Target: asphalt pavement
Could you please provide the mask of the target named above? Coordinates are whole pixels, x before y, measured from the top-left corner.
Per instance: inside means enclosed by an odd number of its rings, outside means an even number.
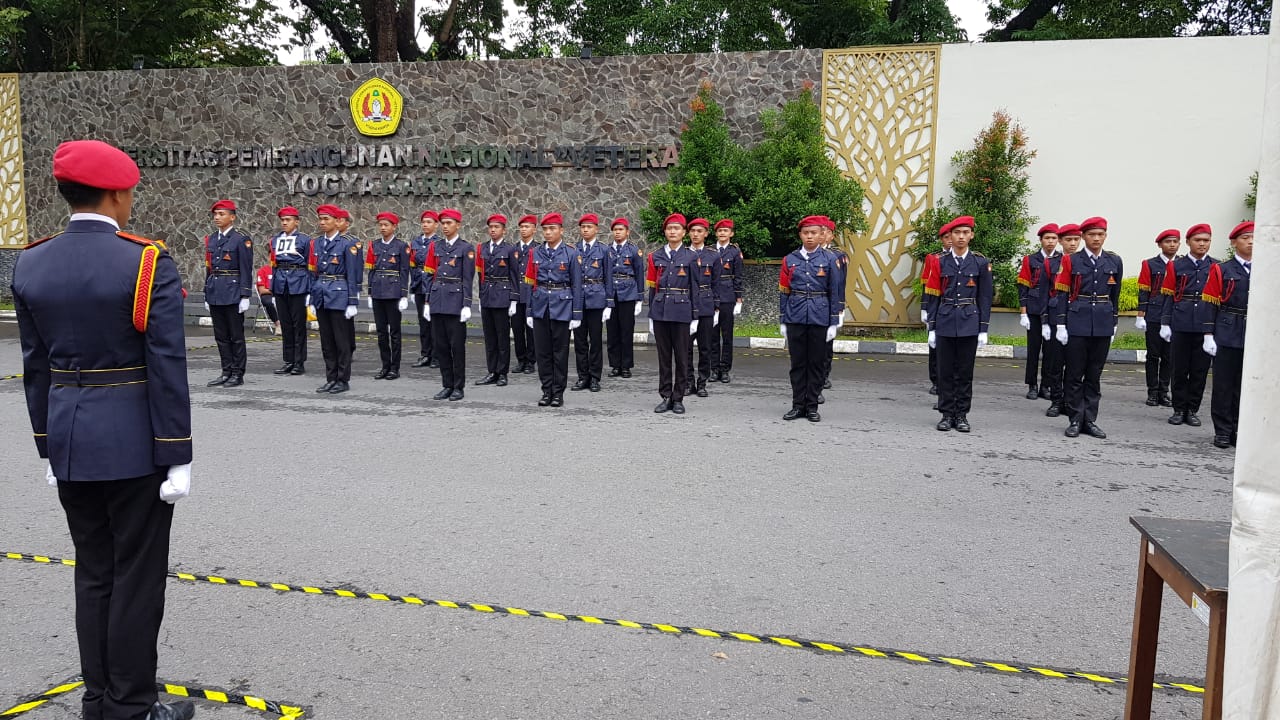
[[[462,402],[436,402],[439,371],[404,367],[399,381],[375,381],[377,344],[360,336],[351,393],[317,396],[323,367],[316,338],[306,377],[275,377],[280,345],[267,337],[250,344],[247,384],[236,389],[206,389],[219,364],[210,338],[189,327],[195,457],[192,495],[176,507],[171,567],[199,579],[170,581],[158,672],[164,680],[193,689],[210,688],[301,706],[309,718],[347,720],[366,718],[1122,718],[1126,673],[1139,545],[1129,515],[1229,519],[1233,453],[1212,448],[1210,428],[1169,427],[1166,408],[1147,409],[1140,365],[1112,365],[1105,374],[1101,418],[1108,440],[1063,438],[1064,420],[1043,417],[1046,401],[1025,401],[1021,367],[1008,360],[978,361],[971,435],[937,432],[923,357],[851,356],[837,358],[821,424],[780,419],[790,405],[785,352],[738,349],[731,385],[714,384],[710,398],[688,397],[686,416],[656,415],[656,357],[640,347],[633,379],[604,379],[602,393],[567,392],[565,408],[539,408],[537,378],[514,374],[508,388],[470,386]],[[70,567],[0,558],[0,712],[77,675]],[[0,552],[74,558],[64,519],[30,437],[21,378],[0,381],[0,420],[8,430],[0,461],[8,469],[0,511]],[[1203,678],[1207,628],[1167,592],[1157,672],[1196,683]],[[1158,718],[1200,717],[1199,694],[1157,690]],[[12,324],[0,324],[0,377],[21,372],[20,351]],[[32,720],[79,717],[74,690],[28,713]],[[248,707],[201,700],[196,717],[251,718],[265,715]],[[483,348],[468,343],[468,383],[483,375]],[[1058,670],[1097,673],[1096,680],[1051,678]],[[239,586],[237,579],[282,584],[288,591]]]

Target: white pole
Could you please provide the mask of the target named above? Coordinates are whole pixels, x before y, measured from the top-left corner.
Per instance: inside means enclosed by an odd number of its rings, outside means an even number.
[[[1251,283],[1249,325],[1246,337],[1238,446],[1236,455],[1230,557],[1229,597],[1224,681],[1223,718],[1245,720],[1280,717],[1280,441],[1280,379],[1272,372],[1274,359],[1280,356],[1280,318],[1273,310],[1280,307],[1280,36],[1274,4],[1266,81],[1253,265],[1260,270],[1258,283]]]

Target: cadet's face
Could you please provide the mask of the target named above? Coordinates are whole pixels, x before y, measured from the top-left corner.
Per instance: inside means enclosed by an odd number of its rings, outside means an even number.
[[[598,226],[593,223],[583,223],[579,225],[580,234],[585,241],[591,241],[595,239],[598,233]]]
[[[500,223],[494,222],[488,224],[487,228],[489,237],[494,240],[502,238],[505,232],[505,226]]]
[[[951,232],[952,240],[952,249],[961,254],[966,252],[970,244],[973,234],[972,228],[966,227],[959,227]]]
[[[429,237],[435,233],[438,225],[437,221],[429,217],[422,219],[421,225],[423,233]]]
[[[299,224],[299,218],[292,216],[284,216],[280,218],[280,226],[283,231],[288,234],[292,234],[297,231]]]
[[[377,223],[379,231],[383,238],[389,239],[394,234],[396,227],[394,224],[387,220],[381,220]]]
[[[544,225],[542,228],[543,239],[548,243],[554,245],[560,242],[563,232],[563,226],[553,224],[551,225]]]
[[[459,223],[451,218],[441,219],[439,224],[446,237],[453,237],[458,233],[459,227]]]
[[[1176,237],[1166,237],[1160,241],[1159,246],[1163,255],[1170,256],[1175,255],[1180,244],[1180,240]]]
[[[212,211],[212,216],[214,224],[220,229],[225,229],[231,226],[234,221],[234,214],[227,210],[223,209]]]
[[[1058,246],[1058,235],[1055,233],[1046,233],[1040,237],[1040,239],[1042,250],[1047,254],[1052,254]]]
[[[1062,236],[1060,240],[1065,254],[1072,254],[1078,251],[1082,238],[1078,235],[1073,235],[1069,236]]]
[[[340,232],[346,233],[350,226],[350,222],[349,218],[336,218],[336,226]]]
[[[677,223],[670,223],[664,227],[664,233],[669,245],[673,246],[682,242],[685,234],[685,227]]]
[[[734,229],[726,227],[720,227],[715,232],[718,241],[722,243],[729,243],[734,235]]]
[[[1251,261],[1253,241],[1253,232],[1239,234],[1232,243],[1235,255],[1240,258],[1247,261]]]
[[[822,233],[822,228],[815,226],[806,226],[800,229],[800,237],[802,245],[807,252],[811,252],[817,249],[821,241]]]
[[[317,221],[318,226],[323,233],[327,235],[333,232],[337,229],[337,223],[336,219],[329,215],[323,214],[319,214]]]
[[[1091,253],[1096,254],[1101,251],[1107,237],[1107,231],[1100,229],[1091,229],[1084,234],[1084,243]]]
[[[519,234],[522,240],[527,243],[534,236],[536,229],[536,225],[533,223],[526,222],[519,224]]]
[[[948,232],[941,237],[942,246],[944,250],[950,250],[953,244],[953,240],[952,233]]]
[[[1208,253],[1211,243],[1211,235],[1207,233],[1200,233],[1187,239],[1188,248],[1191,254],[1197,258],[1202,257]]]
[[[615,242],[620,243],[624,242],[629,236],[629,227],[622,225],[615,225],[611,230],[612,235]]]
[[[697,244],[705,243],[708,233],[707,229],[700,225],[689,228],[688,233],[690,239],[692,243]]]

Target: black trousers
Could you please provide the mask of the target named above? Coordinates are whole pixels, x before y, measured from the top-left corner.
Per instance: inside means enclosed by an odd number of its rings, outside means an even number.
[[[938,373],[938,386],[939,410],[943,416],[967,415],[971,408],[973,389],[973,378],[978,340],[977,336],[954,337],[936,336]]]
[[[1228,348],[1220,346],[1214,359],[1213,387],[1211,401],[1211,414],[1216,436],[1228,437],[1234,441],[1238,428],[1242,378],[1243,356],[1244,352],[1243,348]]]
[[[273,324],[280,322],[279,312],[273,294],[259,294],[260,303],[269,318]]]
[[[156,698],[157,639],[163,616],[173,506],[159,500],[159,488],[165,479],[164,472],[135,479],[93,482],[58,482],[58,492],[76,551],[75,580],[76,629],[84,683],[83,717],[89,720],[123,720],[144,717]]]
[[[545,395],[558,396],[564,393],[567,383],[569,342],[570,332],[568,328],[569,322],[535,317],[533,330],[534,340],[533,347],[542,390]]]
[[[678,402],[682,402],[687,389],[687,383],[689,375],[689,357],[691,342],[688,322],[653,321],[655,341],[658,353],[659,375],[659,392],[661,397]]]
[[[1111,336],[1096,337],[1071,335],[1065,349],[1065,402],[1071,423],[1096,422],[1101,398],[1101,377],[1111,345]]]
[[[507,375],[510,371],[511,347],[511,317],[507,314],[509,308],[505,306],[498,308],[481,308],[482,322],[485,349],[486,369],[489,374]]]
[[[276,297],[276,305],[280,318],[284,363],[304,363],[307,358],[308,322],[305,302],[307,297],[302,294],[281,294]]]
[[[415,303],[417,310],[420,350],[420,357],[430,360],[434,358],[433,348],[434,342],[432,331],[431,322],[423,318],[423,311],[426,304],[426,295],[421,293],[416,293],[414,296]]]
[[[462,390],[465,385],[465,354],[466,324],[462,322],[460,315],[433,315],[432,327],[435,358],[439,361],[443,388]]]
[[[629,369],[634,368],[634,347],[635,309],[637,301],[616,301],[614,311],[606,324],[607,328],[607,350],[610,368]]]
[[[712,340],[712,369],[728,372],[732,369],[735,318],[733,311],[737,303],[735,302],[719,303],[720,321]]]
[[[402,354],[402,335],[401,328],[402,314],[398,307],[399,299],[373,299],[373,309],[382,369],[399,372]]]
[[[1159,322],[1149,320],[1145,333],[1146,357],[1145,365],[1147,389],[1149,393],[1168,393],[1170,389],[1172,372],[1171,355],[1171,343],[1160,337],[1159,332],[1162,326]]]
[[[575,356],[575,367],[579,381],[600,381],[603,364],[603,309],[583,309],[580,326],[573,331],[573,341]]]
[[[929,348],[928,355],[928,368],[929,378],[932,385],[936,385],[938,381],[937,360],[937,353],[936,348]]]
[[[345,310],[318,309],[317,314],[322,353],[326,369],[326,381],[331,382],[349,382],[351,374],[352,348],[354,341],[353,324],[344,317]]]
[[[827,379],[829,379],[833,364],[834,354],[834,340],[826,342],[826,352],[824,360],[824,368],[823,372],[824,384]]]
[[[1030,386],[1038,385],[1036,377],[1040,376],[1042,352],[1047,351],[1047,345],[1057,341],[1051,337],[1048,342],[1044,341],[1042,335],[1042,319],[1040,315],[1028,315],[1032,327],[1026,331],[1027,343],[1027,357],[1025,363],[1024,383]],[[1043,385],[1047,377],[1047,371],[1040,380],[1039,384]],[[1047,370],[1047,361],[1045,365]]]
[[[1209,371],[1213,363],[1213,357],[1203,351],[1203,333],[1174,332],[1170,344],[1172,396],[1172,404],[1175,413],[1198,413],[1201,405]]]
[[[790,370],[789,377],[792,389],[792,407],[816,412],[818,408],[817,398],[822,389],[825,363],[827,326],[792,323],[787,323],[787,334],[786,341],[790,357]]]
[[[714,353],[713,343],[718,329],[713,323],[713,316],[698,317],[699,323],[697,332],[691,338],[688,353],[688,382],[689,389],[693,389],[697,381],[705,382],[709,377]],[[698,357],[695,365],[693,348],[695,342],[698,349]]]
[[[210,309],[215,339],[220,357],[223,374],[244,374],[247,360],[244,333],[244,316],[239,312],[238,303],[229,305],[211,305]]]
[[[1064,395],[1065,378],[1066,348],[1056,340],[1056,325],[1049,322],[1051,340],[1043,343],[1043,349],[1044,355],[1041,387],[1046,389],[1050,397],[1051,402],[1062,402]]]
[[[517,303],[515,315],[510,318],[516,360],[517,364],[535,363],[534,346],[534,329],[527,327],[528,309],[526,303]]]

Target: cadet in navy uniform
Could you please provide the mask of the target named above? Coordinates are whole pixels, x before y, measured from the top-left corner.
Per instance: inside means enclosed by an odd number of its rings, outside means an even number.
[[[1148,392],[1146,406],[1172,406],[1169,391],[1171,379],[1171,344],[1160,336],[1163,309],[1167,299],[1161,291],[1167,269],[1176,259],[1176,252],[1181,241],[1181,233],[1176,229],[1166,229],[1157,235],[1156,242],[1162,252],[1154,257],[1143,261],[1138,280],[1138,310],[1134,328],[1145,332],[1146,359],[1145,364],[1146,383]]]
[[[299,231],[299,211],[288,205],[278,212],[281,230],[270,242],[269,254],[272,271],[270,289],[279,313],[282,339],[284,364],[273,373],[277,375],[304,375],[307,353],[307,296],[310,292],[312,276],[307,268],[311,242],[310,236]]]
[[[716,222],[713,229],[716,239],[715,249],[718,253],[719,274],[716,286],[716,301],[719,309],[720,321],[712,343],[712,370],[711,381],[730,383],[733,358],[734,327],[736,318],[742,311],[744,299],[744,269],[743,258],[740,248],[732,242],[734,234],[734,223],[732,219],[725,218]]]
[[[576,248],[563,242],[563,216],[559,213],[548,213],[541,220],[544,243],[533,248],[525,267],[524,282],[531,287],[526,325],[534,330],[534,349],[542,392],[538,406],[561,407],[567,382],[569,335],[580,326],[583,312],[583,294],[581,258]]]
[[[313,275],[312,290],[310,296],[311,306],[318,320],[322,352],[326,368],[326,382],[315,392],[337,394],[349,390],[354,340],[352,320],[357,314],[363,267],[358,246],[355,241],[339,232],[339,220],[347,211],[330,204],[317,207],[318,225],[322,234],[313,239],[308,265]]]
[[[1117,254],[1102,249],[1107,237],[1107,220],[1093,216],[1080,223],[1079,229],[1084,239],[1085,249],[1063,258],[1055,286],[1059,294],[1055,338],[1066,348],[1065,403],[1069,412],[1069,425],[1064,435],[1074,438],[1083,433],[1103,440],[1107,436],[1096,424],[1101,395],[1101,376],[1117,326],[1119,297],[1123,276],[1123,262]]]
[[[531,286],[521,281],[518,287],[518,298],[515,314],[511,316],[515,356],[516,360],[514,373],[536,373],[536,365],[533,328],[527,324]],[[519,239],[513,244],[512,260],[521,273],[528,263],[528,258],[536,247],[535,236],[538,225],[538,219],[535,215],[525,214],[519,219],[518,226]]]
[[[941,244],[941,249],[928,255],[924,259],[920,280],[923,287],[927,287],[931,276],[936,273],[939,266],[940,258],[949,254],[952,245],[951,238],[951,229],[952,223],[948,222],[941,226],[938,233]],[[930,347],[928,351],[928,371],[930,382],[929,394],[937,395],[937,355],[936,348]],[[935,308],[937,297],[924,292],[921,301],[921,322],[928,328],[928,320]],[[936,400],[933,409],[938,409],[938,404]]]
[[[459,238],[461,213],[455,209],[444,209],[439,213],[443,238],[432,244],[423,268],[428,277],[428,301],[423,312],[425,318],[433,322],[434,349],[440,364],[443,389],[433,397],[437,400],[459,401],[464,398],[466,324],[471,316],[472,292],[475,270],[475,251],[471,244]]]
[[[848,271],[848,255],[834,243],[836,224],[826,215],[820,217],[823,223],[822,247],[833,255],[836,259],[836,263],[838,290],[842,299],[845,297],[846,282]],[[830,377],[834,356],[834,337],[827,342],[827,355],[824,363],[823,390],[832,388]],[[818,400],[820,405],[825,402],[824,395],[820,391]],[[847,310],[847,306],[840,319],[842,323]]]
[[[516,314],[519,297],[519,288],[523,283],[523,267],[517,265],[512,245],[503,240],[508,220],[503,214],[493,214],[485,221],[490,240],[479,247],[476,256],[476,269],[479,276],[479,287],[487,373],[476,385],[495,384],[500,387],[507,385],[511,354],[511,318]]]
[[[381,212],[376,217],[381,239],[369,243],[364,266],[368,273],[368,306],[374,313],[382,368],[373,378],[393,380],[399,378],[402,349],[401,327],[402,313],[408,309],[408,292],[410,268],[407,243],[394,235],[400,220],[394,212]]]
[[[583,240],[576,246],[581,257],[583,293],[583,312],[581,324],[573,332],[573,339],[577,380],[570,389],[574,391],[589,390],[596,393],[601,389],[600,382],[603,366],[603,324],[612,318],[614,304],[613,287],[609,277],[609,249],[602,243],[597,241],[599,218],[595,213],[586,213],[579,219],[579,231]]]
[[[1214,266],[1202,293],[1203,299],[1214,307],[1214,331],[1204,336],[1203,349],[1214,357],[1213,390],[1211,402],[1211,415],[1214,426],[1213,444],[1218,448],[1235,447],[1237,438],[1244,349],[1251,277],[1254,222],[1245,221],[1234,227],[1229,236],[1234,252],[1232,259]]]
[[[609,280],[614,298],[614,310],[606,324],[607,330],[607,349],[611,370],[608,376],[630,378],[634,362],[634,333],[635,321],[642,309],[644,281],[644,254],[637,246],[629,241],[630,228],[628,219],[624,217],[614,218],[611,227],[613,241],[608,248]]]
[[[1057,328],[1057,308],[1061,298],[1064,303],[1067,293],[1058,293],[1056,286],[1057,277],[1060,272],[1063,258],[1080,250],[1082,239],[1078,224],[1069,223],[1059,226],[1059,251],[1046,261],[1046,277],[1044,281],[1048,286],[1048,295],[1041,321],[1041,336],[1045,343],[1043,384],[1048,386],[1048,398],[1051,402],[1045,413],[1045,417],[1058,417],[1064,414],[1070,415],[1065,403],[1065,347],[1054,340]]]
[[[1041,227],[1037,233],[1041,246],[1041,250],[1023,257],[1017,278],[1020,310],[1020,324],[1026,332],[1027,342],[1024,381],[1028,387],[1026,399],[1049,398],[1049,370],[1047,357],[1042,375],[1040,366],[1042,350],[1046,355],[1050,350],[1052,342],[1044,340],[1042,332],[1042,320],[1048,300],[1048,290],[1054,279],[1048,267],[1051,258],[1057,254],[1058,236],[1058,224],[1050,223]]]
[[[963,433],[971,431],[966,413],[971,409],[973,375],[977,349],[987,344],[993,292],[991,261],[969,248],[974,232],[974,217],[962,215],[951,222],[952,247],[950,253],[941,257],[926,292],[936,297],[935,311],[930,314],[928,342],[938,350],[938,408],[943,416],[935,428],[940,431],[956,430]]]
[[[694,302],[694,314],[699,324],[696,332],[691,335],[698,348],[698,356],[696,366],[693,359],[693,342],[689,348],[689,375],[687,387],[693,390],[698,397],[707,397],[709,393],[706,388],[712,366],[713,342],[718,324],[719,312],[716,300],[716,284],[719,278],[718,252],[705,244],[711,226],[705,218],[695,218],[689,221],[688,230],[690,241],[689,249],[694,257],[694,275],[698,289]]]
[[[1187,230],[1186,238],[1189,254],[1178,258],[1168,267],[1160,290],[1165,299],[1161,314],[1160,337],[1171,344],[1170,351],[1172,374],[1172,401],[1173,413],[1168,420],[1169,424],[1199,427],[1202,423],[1198,415],[1213,358],[1202,348],[1204,335],[1214,332],[1213,308],[1201,298],[1201,294],[1211,269],[1219,261],[1208,255],[1212,237],[1209,224],[1197,224]]]
[[[139,167],[123,152],[98,140],[61,143],[53,155],[53,175],[73,214],[63,233],[30,244],[15,260],[12,287],[23,356],[23,382],[38,455],[49,460],[45,480],[57,487],[75,549],[75,618],[83,681],[82,717],[100,719],[187,720],[195,711],[187,700],[169,706],[158,702],[156,688],[157,640],[163,614],[173,503],[189,494],[192,450],[181,281],[174,262],[160,244],[118,231],[130,218]]]
[[[826,343],[835,337],[843,310],[843,298],[840,294],[835,256],[820,247],[823,236],[824,223],[819,216],[808,216],[799,222],[799,232],[802,246],[785,257],[780,268],[779,285],[780,333],[786,340],[790,356],[790,381],[792,389],[792,407],[782,418],[788,421],[803,417],[813,422],[819,422],[818,397],[821,392],[825,365]]]
[[[233,227],[236,217],[236,204],[230,200],[219,200],[211,208],[213,221],[218,231],[205,237],[206,278],[204,291],[206,306],[210,313],[221,362],[222,375],[207,383],[209,387],[220,386],[231,387],[242,385],[247,360],[244,336],[243,315],[249,306],[253,282],[253,248],[251,238]]]
[[[683,243],[687,221],[682,214],[673,213],[664,220],[663,229],[668,244],[648,254],[646,281],[649,299],[649,331],[654,337],[658,353],[660,402],[654,409],[654,413],[684,414],[683,398],[688,386],[690,335],[696,332],[698,321],[693,311],[699,290],[693,276],[694,255]]]
[[[431,244],[439,237],[436,232],[438,217],[436,211],[426,210],[420,215],[421,233],[410,244],[410,281],[418,316],[420,358],[412,366],[416,368],[438,366],[434,361],[432,332],[430,321],[423,315],[426,303],[427,283],[422,267]]]

